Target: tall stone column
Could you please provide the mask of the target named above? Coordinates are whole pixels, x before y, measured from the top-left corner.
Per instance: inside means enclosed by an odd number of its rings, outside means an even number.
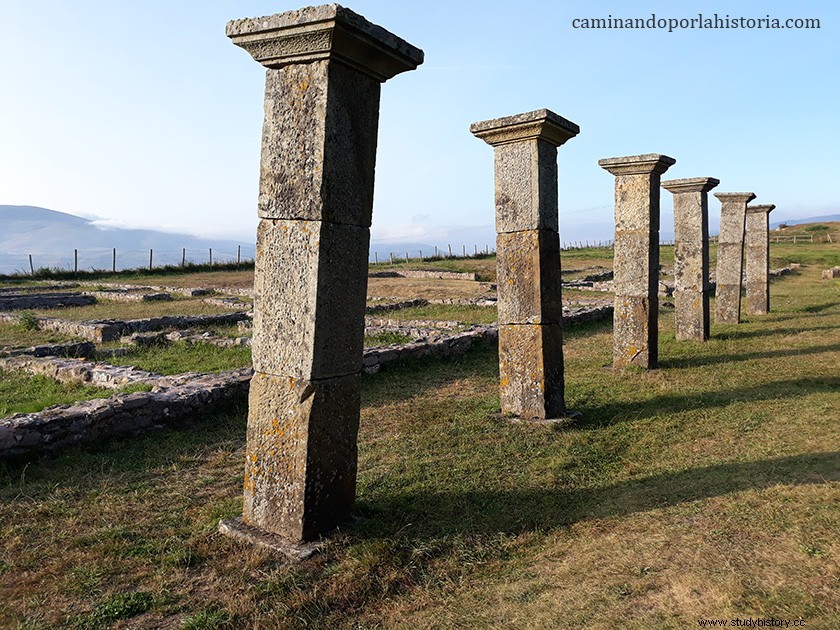
[[[709,290],[708,196],[708,191],[719,185],[719,180],[712,178],[692,178],[665,181],[660,185],[674,195],[675,253],[674,273],[675,277],[675,304],[676,336],[677,340],[691,340],[704,341],[708,339],[710,330]]]
[[[769,313],[769,214],[776,206],[769,203],[769,205],[746,206],[745,244],[746,284],[746,305],[748,314],[760,315]]]
[[[565,414],[562,336],[562,311],[557,186],[557,147],[580,133],[577,125],[546,109],[475,123],[469,128],[473,134],[494,147],[500,378],[500,400],[503,413],[538,420],[557,418]]]
[[[740,323],[740,311],[746,207],[748,202],[755,198],[755,194],[750,192],[738,192],[734,193],[713,193],[721,202],[720,232],[717,249],[715,319],[717,323]]]
[[[676,160],[660,153],[601,159],[598,164],[616,177],[615,188],[614,288],[615,292],[614,325],[614,369],[633,365],[647,369],[658,366],[658,306],[660,199],[660,177]]]
[[[221,523],[224,532],[289,552],[288,544],[312,540],[346,520],[355,497],[361,372],[368,258],[381,83],[399,73],[414,69],[424,60],[422,51],[351,11],[334,4],[227,23],[227,35],[267,68],[259,193],[254,312],[253,363],[255,372],[250,390],[242,519]]]

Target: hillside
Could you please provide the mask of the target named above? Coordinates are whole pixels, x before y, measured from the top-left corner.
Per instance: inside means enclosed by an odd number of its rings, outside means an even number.
[[[0,225],[4,226],[0,234],[0,274],[28,269],[28,256],[32,253],[35,267],[68,267],[73,265],[73,249],[80,251],[80,268],[110,268],[112,247],[118,249],[118,268],[128,268],[148,264],[149,249],[157,250],[160,262],[166,257],[172,262],[179,260],[182,248],[187,248],[189,257],[197,257],[202,262],[206,262],[210,247],[214,249],[216,260],[228,259],[236,256],[237,246],[241,246],[243,257],[253,258],[254,244],[242,241],[214,239],[206,239],[184,234],[176,234],[146,229],[102,228],[91,220],[54,210],[32,206],[0,205]]]

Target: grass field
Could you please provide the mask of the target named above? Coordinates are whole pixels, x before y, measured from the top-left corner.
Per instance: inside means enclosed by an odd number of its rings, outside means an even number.
[[[773,244],[774,261],[809,255],[820,260],[772,284],[772,314],[713,329],[713,338],[705,344],[675,342],[672,312],[661,315],[660,370],[611,370],[611,324],[593,324],[568,330],[565,349],[567,403],[583,415],[575,424],[553,427],[508,423],[499,417],[497,351],[487,344],[454,361],[425,360],[398,366],[364,379],[356,513],[363,518],[336,533],[320,556],[296,566],[217,534],[217,521],[240,513],[246,407],[243,401],[175,429],[99,443],[38,459],[0,463],[0,628],[673,628],[698,627],[698,620],[769,617],[806,621],[806,628],[840,628],[840,431],[840,281],[820,280],[820,271],[837,252]]]

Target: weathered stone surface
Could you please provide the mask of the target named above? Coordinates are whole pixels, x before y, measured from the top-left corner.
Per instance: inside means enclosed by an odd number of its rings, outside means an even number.
[[[255,266],[253,359],[256,372],[250,399],[243,522],[293,542],[315,538],[347,518],[355,494],[356,442],[360,405],[359,383],[362,361],[367,265],[377,135],[380,82],[423,63],[423,52],[340,5],[325,5],[259,18],[232,21],[227,27],[227,35],[267,68],[258,214],[260,218]]]
[[[712,178],[690,178],[662,182],[662,187],[674,194],[675,243],[675,264],[674,268],[675,282],[674,294],[676,311],[676,339],[706,341],[710,333],[708,218],[708,192],[719,184],[719,180]]]
[[[715,318],[717,323],[740,323],[741,284],[742,280],[745,223],[747,203],[756,197],[753,192],[735,193],[713,193],[721,202],[720,234],[718,239],[716,275],[716,295]]]
[[[615,303],[614,316],[614,368],[622,368],[632,364],[645,368],[655,368],[658,362],[659,231],[660,217],[660,175],[676,162],[673,158],[659,154],[640,155],[603,159],[598,162],[600,166],[615,176],[615,211],[614,278]]]
[[[379,82],[340,64],[323,61],[316,63],[286,66],[280,69],[267,71],[258,215],[263,218],[320,220],[369,227],[371,223],[380,90]]]
[[[500,324],[521,324],[560,323],[562,316],[561,283],[559,243],[559,235],[553,231],[535,229],[511,233],[498,233],[497,238],[497,266],[498,320]]]
[[[509,117],[475,123],[470,128],[472,133],[494,147],[498,293],[500,374],[500,400],[503,413],[538,419],[554,418],[564,414],[562,335],[560,324],[562,314],[557,195],[557,147],[580,132],[577,125],[547,110],[543,109]]]
[[[747,313],[756,315],[767,314],[770,308],[769,289],[769,213],[774,209],[776,205],[763,205],[747,206],[746,213],[745,231],[746,301]]]
[[[360,404],[360,378],[358,374],[323,380],[304,380],[258,373],[251,379],[244,487],[244,522],[278,534],[290,540],[311,540],[342,523],[349,514],[355,495],[357,455],[357,438]]]
[[[253,352],[254,369],[259,372],[302,379],[314,379],[358,373],[361,367],[363,341],[369,229],[316,221],[262,220],[258,225],[255,277],[255,298]]]
[[[658,363],[658,297],[616,296],[614,315],[614,368],[621,368],[633,365],[646,369],[657,367]]]
[[[557,207],[557,175],[556,148],[580,132],[577,125],[547,110],[543,109],[514,116],[475,123],[469,127],[472,133],[494,147],[496,226],[497,233],[502,233],[536,229],[559,231]]]
[[[565,415],[562,333],[561,323],[546,324],[499,325],[500,398],[503,413],[513,414],[524,419],[550,419]]]
[[[821,275],[822,279],[827,279],[840,278],[840,267],[834,267],[829,269],[823,270]]]
[[[226,33],[236,45],[246,49],[258,62],[271,69],[294,63],[310,63],[322,60],[336,60],[383,82],[399,73],[415,69],[424,59],[423,51],[352,11],[337,4],[326,4],[262,17],[233,20],[226,25]]]

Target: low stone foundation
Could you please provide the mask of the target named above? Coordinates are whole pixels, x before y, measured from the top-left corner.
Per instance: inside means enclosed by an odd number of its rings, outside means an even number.
[[[38,318],[38,328],[99,343],[118,340],[122,337],[137,332],[144,332],[168,328],[183,329],[193,327],[233,324],[249,318],[248,314],[244,312],[226,314],[191,316],[166,316],[122,321],[118,320],[98,320],[78,321],[54,318]],[[15,323],[18,319],[12,314],[0,313],[0,322]]]
[[[145,293],[128,289],[115,289],[117,288],[99,291],[84,291],[83,294],[92,296],[98,299],[102,299],[123,302],[136,302],[165,301],[173,299],[169,293],[163,292]]]
[[[840,278],[840,267],[832,267],[834,268],[827,269],[822,271],[822,278],[827,279]]]
[[[35,452],[49,451],[87,441],[126,434],[166,426],[218,406],[223,401],[238,397],[243,399],[248,390],[252,371],[249,367],[216,374],[188,374],[170,378],[162,378],[152,392],[122,393],[110,398],[85,401],[69,406],[57,406],[33,414],[17,414],[0,420],[0,457]]]
[[[11,293],[0,295],[0,310],[51,309],[90,305],[96,303],[96,297],[79,293]]]

